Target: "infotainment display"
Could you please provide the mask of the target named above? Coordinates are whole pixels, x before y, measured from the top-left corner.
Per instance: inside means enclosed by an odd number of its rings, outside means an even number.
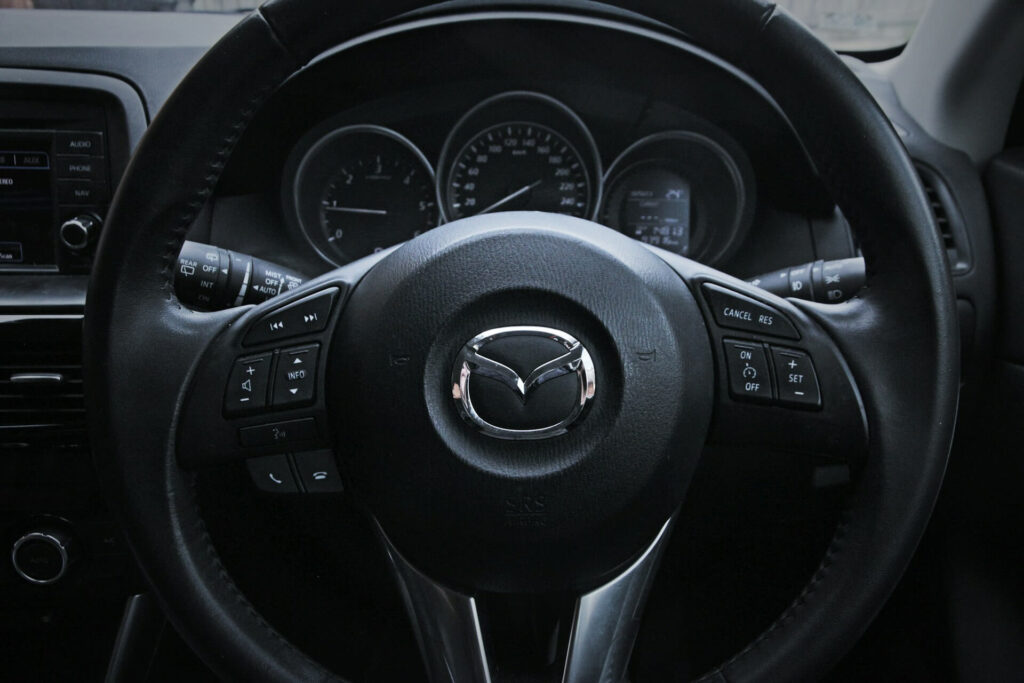
[[[51,161],[52,136],[23,136],[1,135],[0,140],[0,267],[20,266],[25,267],[53,265],[56,257],[54,238],[55,225],[53,175]]]

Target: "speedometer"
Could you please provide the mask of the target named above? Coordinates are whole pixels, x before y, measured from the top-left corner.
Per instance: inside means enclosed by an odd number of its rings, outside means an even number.
[[[601,202],[601,162],[592,136],[580,117],[559,101],[539,93],[515,91],[496,95],[471,108],[454,127],[444,145],[439,161],[437,195],[443,218],[453,220],[487,213],[509,211],[542,211],[592,219]]]
[[[531,210],[559,213],[582,217],[590,215],[592,204],[592,185],[585,165],[579,153],[566,138],[544,125],[528,122],[515,122],[495,125],[481,132],[466,143],[455,159],[449,176],[446,197],[447,214],[453,219],[496,211]]]

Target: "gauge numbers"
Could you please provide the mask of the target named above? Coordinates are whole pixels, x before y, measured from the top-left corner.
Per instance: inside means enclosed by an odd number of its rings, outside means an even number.
[[[434,194],[433,179],[417,158],[395,149],[376,152],[366,152],[341,160],[344,164],[327,182],[320,204],[320,224],[327,242],[349,259],[358,258],[411,238],[437,225],[437,210]]]
[[[396,131],[378,125],[362,124],[311,132],[292,154],[284,173],[283,195],[286,203],[294,207],[294,218],[309,244],[328,262],[340,265],[401,243],[437,226],[439,222],[435,176],[429,161],[413,143]]]
[[[495,125],[479,133],[464,146],[453,162],[445,195],[447,215],[453,219],[499,211],[536,210],[585,217],[591,213],[593,191],[587,168],[576,149],[562,136],[546,126],[528,122],[515,122]]]

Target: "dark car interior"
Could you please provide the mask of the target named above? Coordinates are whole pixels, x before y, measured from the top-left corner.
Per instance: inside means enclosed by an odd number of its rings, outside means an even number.
[[[0,0],[0,541],[0,680],[108,681],[301,680],[476,682],[1024,680],[1024,192],[1024,6],[1014,0],[787,0],[482,1],[341,3],[325,0],[209,1]]]

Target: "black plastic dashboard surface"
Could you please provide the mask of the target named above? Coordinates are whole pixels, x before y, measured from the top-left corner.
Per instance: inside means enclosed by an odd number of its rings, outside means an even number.
[[[474,167],[466,146],[474,144],[473,134],[495,133],[511,144],[538,145],[529,127],[516,131],[495,123],[537,122],[555,130],[582,159],[589,144],[574,140],[570,123],[550,123],[534,111],[524,115],[511,92],[549,99],[577,119],[592,140],[596,159],[589,166],[592,201],[585,210],[611,225],[621,214],[632,235],[710,263],[738,275],[750,275],[818,257],[835,258],[851,255],[845,224],[834,222],[832,208],[788,123],[759,88],[729,67],[660,34],[617,22],[567,23],[565,18],[522,15],[518,18],[425,22],[412,29],[383,31],[318,60],[278,91],[242,138],[220,183],[216,205],[192,235],[240,251],[277,258],[282,264],[313,275],[347,259],[344,253],[333,252],[328,242],[338,224],[318,204],[334,204],[328,211],[350,210],[380,214],[378,230],[390,229],[382,207],[345,204],[335,181],[348,176],[359,155],[322,172],[314,188],[303,186],[306,154],[324,140],[352,128],[380,127],[407,142],[435,175],[440,217],[453,212],[453,184],[478,180],[454,173],[465,160],[484,183],[487,166]],[[629,205],[632,194],[652,189],[680,201],[674,206],[653,206],[669,216],[669,222],[643,221],[648,217]],[[499,197],[499,208],[536,208],[500,202],[534,188],[541,177],[529,175],[493,192],[487,205]],[[492,97],[507,98],[492,113],[468,124],[460,119]],[[615,210],[609,210],[610,191],[621,187],[620,176],[638,170],[639,186],[620,191]],[[813,238],[813,222],[831,223],[838,247]],[[658,136],[691,137],[705,142],[707,160],[700,161],[701,148]],[[624,151],[647,139],[648,147],[626,163],[615,164]],[[646,175],[642,166],[675,157]],[[384,238],[361,249],[391,246]],[[723,204],[742,214],[731,219]],[[671,163],[690,164],[678,174]],[[718,162],[723,170],[707,171]]]

